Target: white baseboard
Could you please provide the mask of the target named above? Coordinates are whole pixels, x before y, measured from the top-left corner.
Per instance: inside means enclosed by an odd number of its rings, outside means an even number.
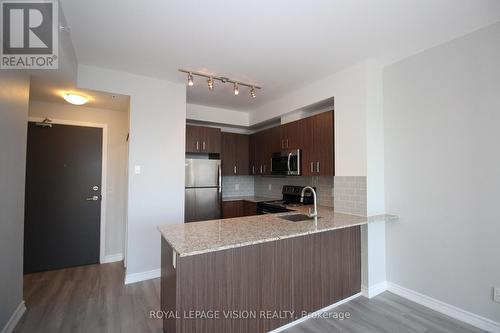
[[[446,315],[466,323],[483,330],[493,333],[500,333],[500,323],[494,321],[480,316],[430,297],[417,292],[389,282],[388,285],[388,291],[419,304]]]
[[[328,311],[343,304],[352,300],[362,295],[363,294],[359,293],[345,299],[321,309],[313,313],[308,316],[303,317],[285,325],[268,332],[269,333],[277,333],[292,327],[302,322],[303,322],[312,317],[319,316],[320,314]]]
[[[136,273],[128,274],[126,274],[125,279],[125,284],[130,284],[147,280],[158,278],[161,276],[161,269],[156,269],[154,270]]]
[[[382,282],[372,286],[368,287],[364,285],[361,286],[361,293],[364,297],[368,298],[372,298],[382,293],[387,290],[388,286],[386,281]]]
[[[23,315],[26,310],[25,302],[23,300],[18,306],[4,327],[1,331],[1,333],[11,333],[14,329]]]
[[[118,253],[120,254],[107,255],[102,258],[101,258],[100,262],[101,264],[108,263],[116,262],[124,260],[123,259],[123,255],[122,253]]]

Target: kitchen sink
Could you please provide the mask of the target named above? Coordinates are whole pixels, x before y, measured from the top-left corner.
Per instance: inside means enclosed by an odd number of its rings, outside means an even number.
[[[312,220],[315,218],[312,218],[305,214],[292,214],[294,215],[290,215],[280,216],[281,219],[287,220],[293,222],[298,222],[310,220]]]

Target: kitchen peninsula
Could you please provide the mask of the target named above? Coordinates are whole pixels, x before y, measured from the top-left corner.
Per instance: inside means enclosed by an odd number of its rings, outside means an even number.
[[[202,332],[207,333],[238,332],[267,332],[360,292],[361,284],[361,225],[378,221],[389,221],[396,217],[388,215],[365,217],[338,213],[327,207],[318,207],[319,219],[292,222],[282,218],[307,212],[308,206],[293,207],[293,212],[163,226],[159,227],[162,237],[161,310],[170,315],[164,318],[164,333]]]

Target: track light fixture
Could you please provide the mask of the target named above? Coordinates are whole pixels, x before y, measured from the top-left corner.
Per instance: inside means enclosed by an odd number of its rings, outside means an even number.
[[[208,88],[211,92],[214,88],[214,81],[216,80],[222,83],[228,83],[233,84],[233,89],[234,95],[239,95],[240,90],[240,86],[242,86],[250,88],[250,95],[252,98],[256,98],[256,89],[262,89],[262,87],[256,85],[234,80],[226,77],[212,75],[196,72],[179,69],[179,71],[187,74],[187,85],[190,87],[194,86],[193,76],[203,77],[207,78],[207,82]]]

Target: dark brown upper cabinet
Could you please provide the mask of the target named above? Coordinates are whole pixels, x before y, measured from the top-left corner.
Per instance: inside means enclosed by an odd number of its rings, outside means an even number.
[[[202,153],[221,154],[221,130],[217,128],[198,126],[186,125],[186,153]]]
[[[280,140],[281,138],[280,144],[281,150],[301,149],[303,148],[304,124],[305,126],[304,120],[300,120],[289,123],[280,126]]]
[[[302,141],[302,164],[304,176],[334,176],[334,124],[333,111],[330,111],[300,120],[303,134]]]
[[[221,153],[222,167],[222,173],[224,176],[249,175],[249,136],[247,135],[223,132],[221,136],[222,140],[222,149]]]

